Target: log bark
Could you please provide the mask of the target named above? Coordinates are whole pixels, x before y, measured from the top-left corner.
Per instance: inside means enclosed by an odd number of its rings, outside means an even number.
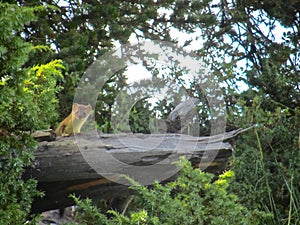
[[[138,181],[142,180],[149,184],[157,175],[168,179],[159,180],[163,182],[175,179],[176,175],[174,172],[177,168],[172,162],[178,161],[181,156],[185,156],[191,161],[194,166],[210,172],[217,173],[225,169],[229,158],[232,154],[232,145],[228,142],[240,133],[246,130],[237,130],[223,134],[207,137],[196,137],[179,134],[97,134],[93,133],[81,134],[75,137],[58,137],[55,141],[44,139],[39,143],[38,148],[35,154],[35,163],[33,168],[27,168],[24,179],[34,178],[38,180],[38,188],[46,193],[42,199],[36,199],[33,204],[32,209],[33,214],[52,209],[61,208],[74,204],[68,196],[73,193],[82,197],[88,197],[94,199],[126,198],[130,194],[130,190],[119,175],[123,173],[132,175],[131,177]],[[109,159],[109,155],[121,163],[114,167],[109,167],[104,173],[100,173],[96,165],[113,165],[108,163]],[[94,158],[96,162],[94,165],[88,161]],[[151,174],[146,168],[151,167]],[[104,154],[104,158],[98,158]]]

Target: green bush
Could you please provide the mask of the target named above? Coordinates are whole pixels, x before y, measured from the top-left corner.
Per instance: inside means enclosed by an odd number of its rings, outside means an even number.
[[[186,224],[190,225],[197,224],[208,224],[212,225],[227,224],[241,225],[249,224],[253,225],[258,224],[262,217],[267,217],[270,215],[254,210],[252,211],[241,205],[236,195],[228,192],[228,188],[233,178],[233,171],[228,171],[222,174],[216,179],[214,175],[202,172],[198,169],[194,169],[188,161],[182,159],[178,164],[182,168],[179,176],[177,180],[163,185],[156,182],[151,189],[132,181],[133,185],[131,188],[137,192],[133,203],[125,216],[111,210],[107,212],[112,215],[112,219],[107,219],[105,215],[101,213],[99,209],[91,205],[91,200],[81,200],[74,198],[79,207],[76,217],[78,223],[84,225],[91,224],[95,225],[100,224],[157,224]]]
[[[24,224],[29,218],[34,225],[34,219],[30,218],[29,214],[33,198],[42,195],[36,189],[36,180],[30,179],[25,181],[21,179],[25,168],[31,166],[33,159],[33,154],[36,144],[29,134],[38,129],[49,128],[49,124],[53,123],[57,116],[56,112],[57,102],[55,95],[59,89],[56,85],[57,77],[61,76],[62,64],[60,60],[53,61],[43,65],[38,65],[32,68],[26,68],[25,64],[29,55],[33,50],[44,49],[43,47],[34,47],[29,43],[25,42],[21,36],[21,31],[25,25],[36,19],[35,12],[44,9],[43,7],[32,8],[2,3],[0,3],[0,64],[1,68],[0,75],[0,175],[0,224],[18,225]]]
[[[299,210],[300,204],[299,198],[300,194],[300,185],[299,181],[300,177],[299,164],[300,166],[299,135],[300,113],[299,109],[293,109],[286,107],[271,100],[268,96],[264,97],[255,96],[252,103],[247,106],[244,102],[242,105],[244,114],[235,119],[246,126],[255,123],[258,125],[253,129],[242,135],[236,143],[232,165],[232,169],[236,175],[236,182],[231,186],[231,190],[239,196],[242,203],[249,208],[263,210],[272,214],[272,217],[261,220],[261,224],[275,225],[282,224],[300,224],[300,214]]]

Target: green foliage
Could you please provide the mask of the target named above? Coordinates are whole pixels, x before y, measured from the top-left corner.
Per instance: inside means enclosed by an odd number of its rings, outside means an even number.
[[[28,8],[18,7],[17,5],[13,5],[2,3],[0,5],[0,61],[0,67],[1,69],[0,74],[0,78],[1,78],[12,70],[17,70],[27,61],[28,57],[28,52],[30,51],[31,45],[28,43],[24,42],[20,35],[15,35],[20,33],[23,29],[25,24],[37,19],[33,12],[42,8]]]
[[[61,60],[55,60],[43,65],[35,66],[29,70],[27,78],[24,82],[25,84],[24,91],[32,96],[32,102],[36,107],[31,111],[30,116],[36,118],[40,118],[36,123],[36,129],[49,128],[49,125],[54,123],[53,122],[57,119],[57,115],[56,111],[58,102],[56,98],[56,95],[60,89],[56,84],[58,78],[62,78],[62,70],[65,70]],[[47,117],[44,116],[47,115]]]
[[[64,80],[59,84],[65,88],[59,94],[61,119],[69,114],[74,95],[75,87],[85,71],[97,57],[101,55],[113,47],[115,42],[127,43],[130,36],[138,26],[145,24],[146,20],[156,17],[157,13],[158,5],[150,2],[139,2],[133,3],[125,1],[92,1],[79,3],[78,1],[70,0],[63,2],[69,6],[61,6],[60,2],[51,2],[57,9],[47,7],[46,12],[37,12],[38,20],[27,26],[23,31],[24,37],[36,45],[51,45],[54,51],[52,54],[38,53],[31,57],[28,65],[34,65],[41,62],[42,59],[44,63],[54,59],[63,59],[66,66],[66,71],[64,74]],[[110,118],[110,109],[111,95],[107,96],[105,95],[100,97],[97,105],[104,104],[104,108],[98,108],[100,113],[105,115],[97,121],[100,126],[104,125],[104,130],[111,132],[106,118]],[[40,0],[26,1],[18,1],[18,4],[22,6],[38,6],[42,4]],[[114,79],[113,83],[118,86],[119,79]],[[111,91],[104,89],[109,93]]]
[[[22,71],[14,72],[13,74],[5,76],[1,84],[0,109],[2,113],[2,117],[0,119],[1,128],[10,131],[8,132],[21,131],[33,131],[39,129],[44,129],[49,128],[49,125],[55,121],[58,115],[55,113],[57,100],[55,99],[55,95],[59,89],[56,85],[57,76],[61,76],[61,70],[63,67],[60,60],[56,60],[44,65],[36,66],[30,69],[23,69]]]
[[[95,110],[96,112],[95,119],[98,125],[100,130],[106,133],[118,132],[122,131],[123,128],[117,127],[119,128],[113,127],[112,122],[112,109],[115,105],[116,98],[120,95],[120,91],[126,86],[126,79],[123,73],[124,71],[122,70],[120,71],[119,71],[107,80],[99,94],[98,97],[96,104]],[[101,81],[102,77],[101,76],[97,82]],[[123,104],[127,104],[124,102],[120,103]],[[104,73],[107,71],[103,71]],[[109,71],[106,72],[109,73]],[[110,69],[109,67],[108,70]]]
[[[1,199],[0,206],[0,224],[6,225],[16,225],[23,224],[26,220],[31,218],[28,216],[31,206],[32,198],[42,195],[36,189],[36,181],[31,179],[26,181],[20,179],[25,168],[31,165],[33,157],[33,151],[35,144],[30,137],[24,135],[20,141],[13,137],[0,137],[0,150],[1,160],[0,167],[1,171],[0,176],[0,195]]]
[[[130,112],[129,119],[129,123],[131,131],[131,132],[136,133],[144,133],[149,134],[151,133],[150,130],[149,126],[150,122],[150,117],[151,113],[149,108],[150,106],[150,104],[143,99],[135,103]]]
[[[89,225],[87,224],[99,225],[103,225],[108,223],[108,220],[106,216],[100,212],[100,209],[95,206],[93,206],[91,200],[89,199],[81,200],[79,199],[74,196],[71,197],[75,200],[76,204],[78,207],[76,211],[76,220],[79,220],[82,225],[84,224]],[[78,224],[77,222],[75,223],[76,222],[72,223],[68,223],[65,225],[73,225]]]
[[[252,208],[259,208],[271,213],[275,216],[271,219],[261,221],[261,224],[299,224],[299,195],[300,185],[298,181],[300,177],[299,169],[300,157],[298,142],[298,131],[300,123],[299,118],[299,110],[294,110],[285,108],[273,102],[268,98],[263,99],[256,96],[248,106],[243,106],[244,115],[237,120],[246,124],[258,124],[253,131],[242,137],[236,144],[236,150],[232,165],[232,169],[235,171],[238,183],[231,187],[235,192],[241,196],[241,201],[245,204]]]
[[[33,158],[33,154],[36,144],[29,133],[38,129],[49,128],[50,124],[56,119],[57,100],[55,100],[55,95],[59,89],[56,85],[57,77],[61,77],[62,64],[60,60],[53,61],[43,65],[39,65],[32,68],[26,68],[24,65],[28,59],[30,52],[34,47],[29,43],[23,40],[21,31],[26,24],[36,19],[35,13],[45,8],[39,7],[32,8],[0,3],[0,52],[0,64],[1,68],[0,77],[0,169],[0,224],[18,225],[23,224],[30,218],[33,225],[34,221],[29,214],[33,198],[42,195],[36,189],[36,181],[31,179],[25,180],[21,179],[25,168],[31,166]]]
[[[79,206],[79,211],[77,215],[77,219],[80,224],[175,224],[209,224],[213,225],[226,224],[259,224],[260,219],[269,216],[256,210],[250,210],[238,203],[238,196],[228,191],[229,186],[233,179],[233,171],[228,171],[222,174],[215,180],[214,175],[202,172],[198,169],[194,169],[188,161],[183,159],[177,164],[182,168],[180,175],[176,181],[170,182],[164,185],[155,183],[151,189],[132,181],[133,185],[131,188],[137,193],[133,205],[127,215],[121,215],[114,211],[107,211],[113,217],[109,220],[103,215],[93,206],[89,200],[85,200],[81,201],[75,198]]]

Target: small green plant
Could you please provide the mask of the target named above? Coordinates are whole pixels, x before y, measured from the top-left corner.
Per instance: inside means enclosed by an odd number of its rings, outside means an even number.
[[[194,169],[187,160],[181,159],[178,165],[182,168],[179,176],[177,180],[163,185],[156,182],[151,189],[141,185],[131,180],[132,184],[131,188],[136,192],[134,201],[126,215],[122,215],[112,210],[106,212],[112,215],[111,219],[106,218],[95,206],[92,206],[90,200],[81,200],[74,198],[79,207],[79,210],[76,217],[78,222],[83,225],[92,224],[106,224],[110,225],[117,224],[158,224],[184,224],[189,225],[198,224],[209,225],[230,224],[239,225],[252,224],[259,224],[260,218],[270,216],[256,210],[252,211],[248,209],[240,204],[236,195],[228,192],[228,188],[232,180],[234,175],[232,171],[228,171],[222,174],[216,179],[214,175],[208,173],[202,172],[198,169]]]

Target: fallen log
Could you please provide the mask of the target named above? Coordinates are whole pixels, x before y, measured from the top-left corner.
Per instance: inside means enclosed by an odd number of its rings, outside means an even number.
[[[62,208],[74,204],[69,195],[73,193],[82,197],[87,197],[94,199],[126,198],[130,194],[130,190],[127,185],[127,180],[122,179],[122,174],[128,175],[139,182],[149,184],[155,180],[163,182],[176,179],[178,168],[172,163],[179,160],[182,155],[190,160],[194,166],[209,172],[218,173],[225,169],[229,158],[232,154],[232,146],[228,141],[247,129],[240,129],[223,134],[207,137],[197,137],[179,134],[102,134],[88,133],[79,135],[75,137],[58,137],[54,141],[41,138],[35,156],[35,163],[33,168],[28,168],[24,176],[25,179],[34,178],[38,180],[38,188],[46,193],[42,199],[36,199],[33,204],[32,209],[33,214],[53,209]],[[117,160],[118,164],[109,164],[109,156]],[[108,166],[103,173],[103,165]],[[95,159],[92,163],[89,159]]]

